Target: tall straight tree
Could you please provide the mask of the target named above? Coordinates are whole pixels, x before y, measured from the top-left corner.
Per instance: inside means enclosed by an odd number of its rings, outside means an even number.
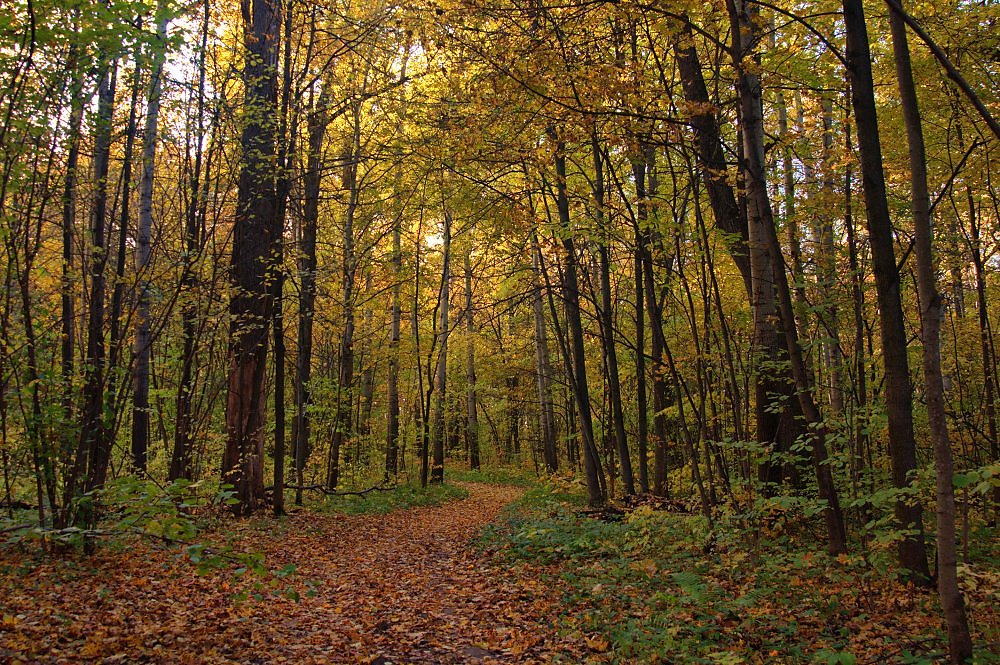
[[[464,259],[465,295],[465,315],[467,338],[466,342],[467,414],[467,423],[466,434],[470,468],[478,470],[480,467],[480,457],[478,411],[478,405],[476,389],[477,380],[475,358],[475,332],[472,285],[471,247],[465,254]]]
[[[107,195],[117,70],[117,62],[108,62],[103,65],[98,90],[98,111],[94,133],[94,185],[90,232],[90,298],[87,313],[87,338],[83,393],[84,401],[79,448],[71,483],[76,484],[86,474],[86,492],[104,486],[110,460],[112,444],[106,421],[106,350],[104,328],[107,252],[106,241]],[[91,524],[95,516],[91,510],[79,516],[86,524]]]
[[[136,469],[145,472],[149,437],[149,417],[150,359],[152,340],[150,328],[150,282],[148,278],[153,220],[153,191],[161,89],[161,77],[166,54],[167,25],[169,18],[161,1],[158,11],[156,41],[153,46],[152,67],[143,137],[142,162],[143,166],[140,183],[138,232],[136,238],[135,269],[139,277],[137,322],[135,342],[135,360],[133,379],[132,461]]]
[[[435,384],[436,394],[430,475],[430,482],[439,484],[444,482],[444,451],[446,435],[446,422],[447,370],[449,327],[450,281],[451,277],[450,266],[452,238],[452,217],[450,211],[445,210],[443,217],[442,232],[442,274],[438,305],[438,313],[439,319],[437,335],[438,341],[438,355]]]
[[[570,371],[570,381],[579,418],[580,432],[583,442],[583,457],[589,504],[597,507],[605,502],[599,458],[595,440],[586,366],[586,359],[580,301],[580,293],[577,268],[578,258],[572,230],[567,182],[566,155],[566,145],[555,128],[549,127],[548,133],[553,142],[556,179],[556,205],[565,256],[565,264],[561,272],[563,301],[565,306],[569,341],[567,353],[567,367]]]
[[[964,601],[957,579],[957,558],[955,540],[955,506],[951,444],[947,425],[940,351],[940,323],[942,315],[942,299],[937,287],[933,255],[930,199],[927,180],[926,154],[918,101],[909,52],[906,27],[900,12],[893,8],[890,12],[890,24],[897,77],[909,151],[912,214],[914,223],[918,289],[920,298],[926,407],[933,442],[936,471],[937,559],[937,585],[946,622],[952,663],[959,664],[971,660],[973,647],[966,615]]]
[[[543,458],[548,472],[558,471],[558,457],[555,413],[552,395],[552,374],[542,297],[540,248],[536,232],[532,229],[532,264],[534,281],[532,299],[537,383],[543,451]]]
[[[342,276],[343,324],[338,361],[338,375],[337,398],[327,463],[327,485],[330,490],[335,490],[339,482],[339,468],[341,449],[350,436],[355,364],[354,341],[356,323],[355,314],[357,263],[354,223],[359,201],[358,173],[361,141],[361,101],[354,101],[351,109],[352,129],[343,156],[342,186],[347,190],[348,198],[344,219],[341,272]]]
[[[867,27],[861,0],[843,0],[844,21],[847,41],[846,59],[861,158],[862,180],[879,311],[882,354],[885,370],[885,397],[888,421],[889,449],[894,485],[902,490],[910,486],[910,473],[916,469],[915,442],[912,412],[912,394],[907,355],[907,341],[900,294],[900,278],[895,257],[893,231],[887,201]],[[909,497],[900,497],[895,506],[895,517],[906,530],[906,536],[899,540],[897,550],[900,565],[918,582],[929,584],[930,576],[925,547],[921,504]]]
[[[192,477],[192,452],[194,421],[193,402],[195,359],[198,346],[198,309],[195,293],[197,282],[196,268],[198,258],[202,251],[204,238],[204,223],[207,212],[210,160],[204,160],[203,138],[205,134],[205,108],[206,58],[210,18],[210,0],[203,0],[198,57],[197,86],[192,92],[195,96],[195,115],[189,145],[193,145],[194,157],[188,184],[188,201],[185,213],[183,265],[179,293],[181,304],[182,349],[180,359],[181,373],[176,392],[174,444],[168,475],[169,480]]]
[[[316,280],[317,260],[316,252],[320,195],[322,182],[323,147],[328,121],[326,87],[307,116],[308,140],[305,172],[303,176],[303,201],[297,264],[299,284],[298,322],[293,431],[295,469],[297,485],[295,503],[301,505],[305,466],[308,455],[311,424],[309,410],[311,396],[310,385],[312,366],[313,332],[316,292]]]
[[[609,251],[610,233],[606,231],[605,204],[604,158],[601,151],[598,136],[595,130],[591,138],[592,155],[594,167],[593,189],[595,221],[600,234],[604,234],[598,245],[601,301],[600,315],[603,345],[607,368],[609,395],[616,451],[619,457],[620,471],[626,495],[635,495],[635,486],[625,428],[615,335]]]
[[[245,514],[258,508],[264,502],[263,457],[264,414],[265,408],[264,383],[272,302],[267,276],[273,246],[272,221],[276,211],[275,175],[273,165],[277,110],[277,63],[280,21],[280,11],[272,0],[242,0],[245,59],[243,77],[245,96],[241,142],[242,152],[231,266],[232,293],[229,306],[230,324],[228,394],[226,409],[227,438],[222,465],[222,480],[235,486],[237,502],[234,512]]]

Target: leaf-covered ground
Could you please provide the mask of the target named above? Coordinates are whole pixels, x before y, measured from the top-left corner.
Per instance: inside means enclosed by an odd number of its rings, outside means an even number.
[[[938,663],[945,644],[935,593],[903,586],[870,566],[859,553],[834,561],[800,538],[780,545],[748,544],[738,532],[709,535],[698,516],[640,509],[615,523],[580,516],[573,498],[545,485],[525,490],[505,485],[468,483],[437,496],[453,501],[378,514],[390,504],[371,496],[336,507],[339,512],[303,510],[279,521],[266,517],[241,522],[222,517],[201,539],[210,542],[229,541],[235,550],[264,554],[266,574],[234,575],[234,565],[199,574],[180,548],[144,540],[117,541],[100,547],[95,556],[41,557],[26,550],[0,549],[0,662],[336,663],[840,663]],[[963,571],[978,646],[977,663],[995,662],[1000,596],[994,567],[972,566]],[[392,500],[409,506],[436,498],[411,491]]]
[[[132,541],[127,548],[101,548],[94,557],[28,560],[10,550],[0,555],[1,660],[30,662],[331,663],[549,662],[554,651],[573,653],[580,645],[555,637],[550,618],[558,612],[559,595],[535,577],[525,577],[504,568],[469,546],[476,534],[524,490],[505,486],[468,484],[469,497],[439,505],[381,514],[347,515],[301,511],[278,523],[268,519],[237,523],[243,548],[264,553],[268,569],[296,572],[258,580],[234,578],[230,569],[199,576],[178,551]]]

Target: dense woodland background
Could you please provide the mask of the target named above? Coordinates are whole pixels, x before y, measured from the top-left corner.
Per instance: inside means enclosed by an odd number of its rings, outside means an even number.
[[[16,0],[0,15],[0,232],[4,286],[0,306],[0,438],[5,512],[32,510],[40,534],[88,533],[101,519],[105,488],[135,481],[229,483],[237,514],[303,502],[303,497],[401,482],[442,483],[452,465],[579,471],[593,507],[641,492],[676,499],[714,521],[734,514],[751,531],[782,516],[810,527],[833,555],[859,547],[891,547],[911,584],[938,583],[955,661],[972,652],[955,570],[974,524],[995,524],[1000,497],[995,337],[1000,200],[1000,68],[1000,7],[991,2],[813,2],[429,2],[244,0],[240,6],[213,2]]]

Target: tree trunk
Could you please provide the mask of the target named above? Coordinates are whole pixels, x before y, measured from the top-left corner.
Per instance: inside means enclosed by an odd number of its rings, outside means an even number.
[[[245,126],[241,136],[242,158],[238,187],[237,216],[234,226],[231,272],[233,287],[229,308],[231,322],[229,356],[230,360],[226,414],[227,438],[222,465],[222,480],[234,486],[238,502],[233,508],[237,514],[246,514],[258,508],[264,502],[263,459],[264,412],[266,407],[264,388],[268,336],[271,320],[272,294],[267,282],[267,270],[273,250],[272,226],[276,201],[273,165],[277,108],[277,60],[280,17],[270,0],[242,0],[241,7],[244,24],[244,46],[246,53],[243,78],[245,86]]]
[[[610,260],[608,246],[611,233],[607,233],[598,246],[599,256],[601,303],[600,313],[603,344],[607,365],[609,396],[616,451],[620,460],[620,471],[626,495],[635,495],[635,486],[624,422],[619,372],[614,328],[610,274]],[[604,217],[605,189],[603,170],[603,160],[596,132],[592,136],[592,148],[594,168],[593,193],[595,201],[595,221],[600,233],[604,233],[607,222]]]
[[[181,305],[182,333],[181,374],[176,393],[174,445],[168,475],[170,481],[182,478],[191,479],[193,475],[192,461],[193,413],[194,368],[197,346],[198,309],[195,292],[197,281],[196,269],[198,258],[203,250],[207,197],[209,181],[208,173],[202,174],[205,101],[206,57],[210,16],[209,0],[203,0],[198,73],[196,122],[194,142],[194,160],[189,183],[189,203],[185,214],[184,253],[179,298]]]
[[[946,622],[952,663],[959,664],[971,660],[973,648],[962,594],[958,584],[955,536],[955,505],[951,443],[947,426],[940,356],[940,323],[942,312],[941,297],[937,289],[933,257],[930,200],[928,191],[925,149],[917,96],[909,54],[905,24],[897,11],[890,11],[889,15],[897,77],[909,151],[912,214],[914,223],[918,289],[920,296],[926,407],[934,450],[936,472],[938,589]]]
[[[87,343],[83,393],[84,401],[76,473],[86,473],[86,492],[104,486],[110,461],[111,444],[105,416],[106,396],[105,371],[106,352],[104,327],[107,250],[106,245],[107,185],[110,161],[117,68],[116,63],[109,63],[102,74],[98,90],[98,110],[94,139],[94,174],[95,180],[90,245],[90,300],[88,310]],[[82,523],[92,527],[96,515],[89,509],[81,513]]]
[[[832,555],[847,551],[847,542],[844,522],[830,468],[826,447],[826,434],[821,415],[813,400],[808,372],[797,336],[792,298],[766,186],[764,166],[764,133],[760,82],[755,73],[759,62],[747,63],[746,59],[752,51],[756,37],[756,11],[738,0],[728,0],[733,36],[733,57],[739,76],[737,84],[740,100],[744,152],[751,262],[754,272],[755,288],[771,290],[770,300],[773,309],[775,288],[781,311],[782,325],[793,376],[802,412],[812,431],[813,462],[820,497],[826,504],[823,511],[827,528],[827,548]],[[769,275],[770,283],[758,286],[758,263],[762,254],[770,265]]]
[[[477,379],[475,361],[475,333],[472,286],[471,250],[465,253],[465,316],[467,328],[466,352],[467,404],[467,418],[466,437],[470,468],[478,470],[480,466],[479,429],[477,406]]]
[[[645,354],[645,317],[643,267],[644,257],[643,246],[645,242],[646,226],[648,219],[648,204],[646,188],[646,163],[644,146],[641,146],[639,157],[633,158],[632,165],[636,196],[634,271],[635,329],[635,353],[637,392],[637,444],[639,460],[639,484],[641,492],[648,493],[650,489],[648,467],[648,411]]]
[[[443,243],[442,250],[442,278],[439,298],[438,357],[435,382],[436,396],[432,447],[433,447],[429,481],[433,484],[440,484],[444,482],[444,450],[446,431],[447,359],[449,329],[451,229],[452,220],[450,211],[445,210],[442,234]]]
[[[139,196],[139,220],[136,241],[135,268],[138,279],[137,321],[135,343],[135,361],[133,379],[132,461],[137,470],[145,473],[149,438],[149,394],[150,348],[152,341],[150,327],[150,283],[148,278],[153,220],[152,208],[156,150],[161,89],[161,79],[165,55],[168,18],[163,9],[157,25],[157,40],[154,49],[146,117],[143,133],[142,171]]]
[[[349,145],[344,154],[343,186],[348,190],[348,201],[343,230],[342,283],[344,325],[340,344],[336,412],[332,427],[330,447],[328,453],[327,488],[334,491],[339,483],[340,452],[350,436],[351,410],[353,403],[354,365],[355,301],[356,259],[355,252],[354,223],[359,198],[358,173],[360,154],[360,102],[355,102],[352,121],[352,134]]]
[[[558,469],[558,455],[555,416],[552,394],[552,372],[541,292],[541,281],[540,248],[537,235],[533,230],[532,235],[532,264],[534,275],[534,285],[532,302],[533,310],[534,337],[536,356],[536,369],[543,451],[543,458],[548,472],[553,473]]]
[[[274,405],[273,512],[276,517],[285,514],[284,499],[286,443],[285,441],[286,423],[285,396],[286,355],[284,332],[284,306],[283,293],[285,277],[284,258],[284,234],[290,184],[290,171],[295,149],[295,138],[297,134],[297,122],[293,119],[289,128],[289,112],[292,90],[291,64],[292,16],[294,0],[285,0],[283,20],[284,55],[283,62],[281,107],[279,116],[277,165],[279,169],[276,186],[276,210],[272,226],[274,248],[271,269],[273,309],[272,314],[272,333],[274,341]]]
[[[909,474],[915,470],[915,444],[912,415],[912,395],[907,356],[907,341],[900,297],[900,282],[894,250],[893,233],[887,202],[873,84],[867,28],[861,0],[842,0],[847,43],[846,56],[861,157],[862,178],[880,319],[881,343],[885,368],[885,391],[893,481],[897,488],[904,489],[910,486]],[[909,534],[898,542],[899,565],[916,581],[926,584],[930,578],[924,541],[921,504],[908,497],[897,501],[894,515]]]
[[[328,122],[326,111],[326,94],[321,92],[318,102],[307,117],[308,131],[307,165],[303,180],[303,206],[299,252],[297,261],[300,289],[298,308],[298,327],[294,405],[295,411],[293,430],[296,483],[299,488],[304,484],[304,471],[309,452],[311,421],[309,411],[313,340],[313,325],[316,291],[316,273],[317,265],[316,248],[318,221],[318,210],[322,179],[322,157],[325,134]],[[296,489],[295,505],[302,505],[302,490]]]
[[[585,348],[580,306],[580,297],[577,273],[577,254],[572,232],[566,180],[566,165],[565,146],[562,140],[557,138],[554,129],[550,128],[548,133],[555,142],[555,160],[558,216],[562,231],[562,239],[566,260],[562,275],[562,289],[566,310],[567,325],[572,353],[572,370],[570,378],[579,417],[580,430],[583,441],[583,457],[590,506],[598,506],[604,503],[605,497],[602,487],[599,455],[595,443],[586,365]]]

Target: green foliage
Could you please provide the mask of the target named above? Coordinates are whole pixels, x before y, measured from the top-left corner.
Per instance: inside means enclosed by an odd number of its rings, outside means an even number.
[[[701,516],[658,511],[646,505],[628,513],[622,521],[604,521],[581,514],[551,482],[532,489],[494,525],[483,531],[478,545],[506,562],[552,565],[553,584],[562,589],[566,611],[557,622],[563,634],[600,635],[609,642],[609,662],[739,663],[764,655],[765,662],[809,662],[845,665],[865,661],[849,642],[856,626],[875,623],[866,613],[878,611],[874,587],[883,577],[864,555],[833,559],[816,552],[812,540],[783,537],[769,539],[759,532],[740,529],[735,521],[723,522],[712,532]],[[778,511],[800,511],[814,508],[786,498],[761,504]],[[896,644],[879,644],[880,653],[894,653],[897,662],[904,658]],[[921,662],[921,654],[909,653],[910,662]],[[933,636],[940,646],[941,634]]]

